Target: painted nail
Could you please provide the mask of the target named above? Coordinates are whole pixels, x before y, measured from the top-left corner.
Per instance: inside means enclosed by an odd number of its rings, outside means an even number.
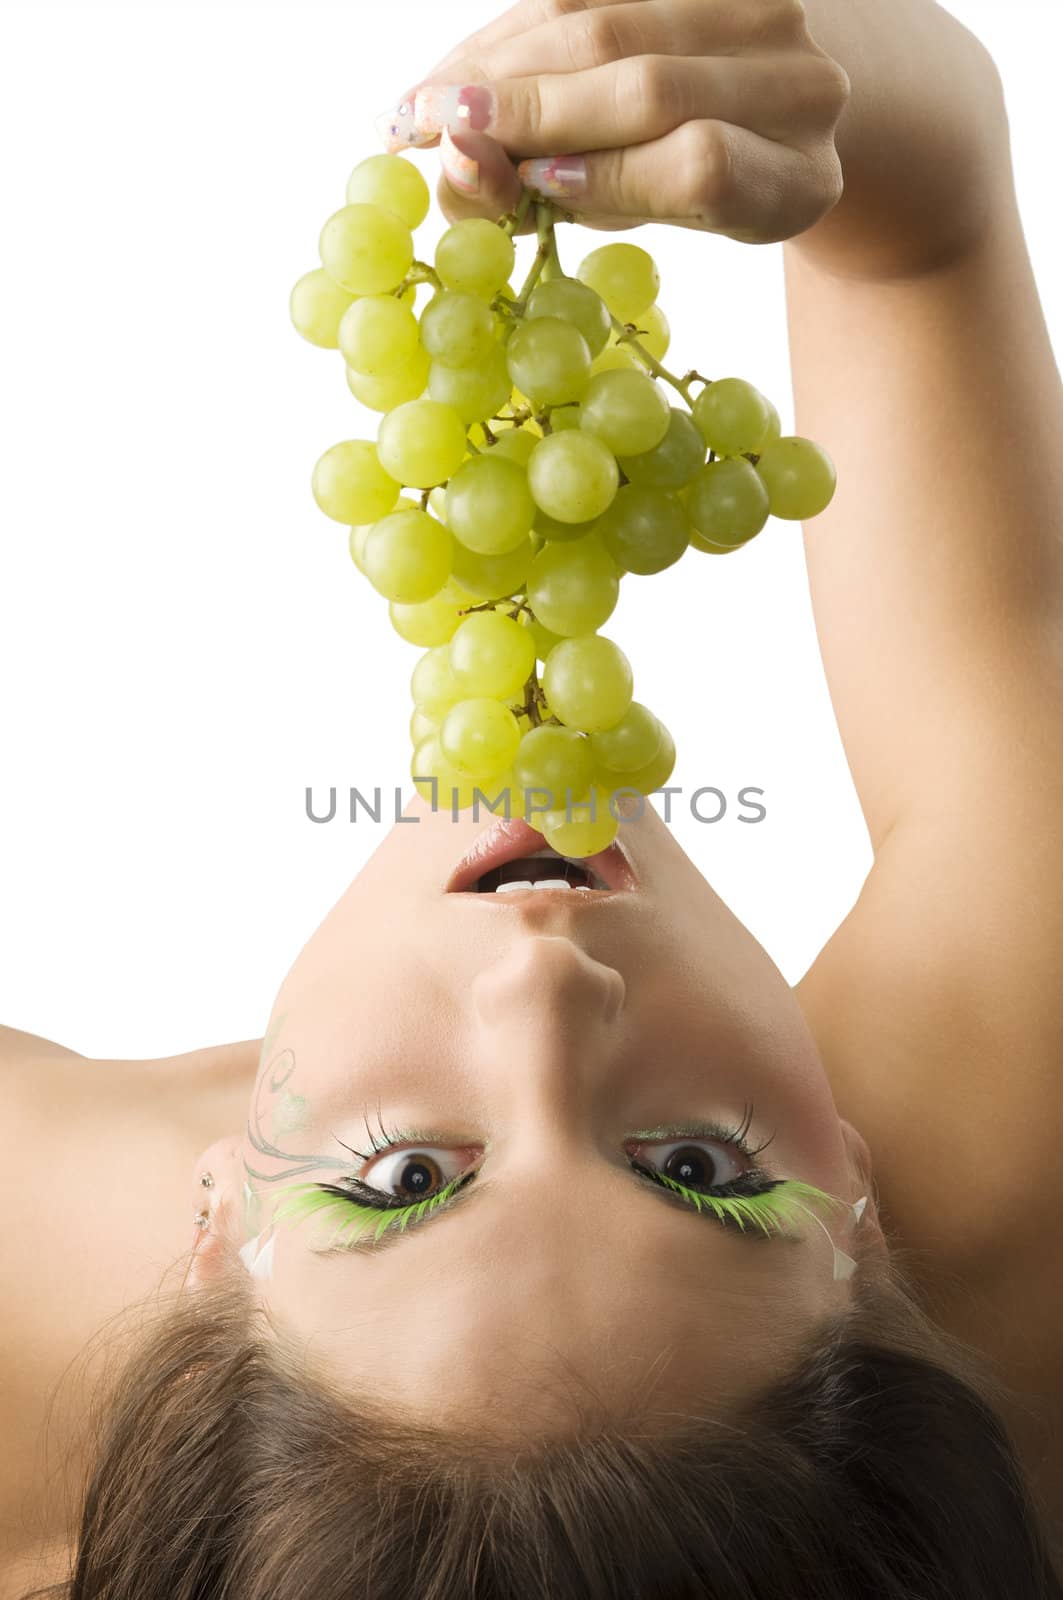
[[[576,154],[555,157],[531,159],[520,163],[517,170],[524,185],[544,195],[567,197],[582,195],[587,188],[587,172],[585,158]]]
[[[440,142],[440,162],[444,173],[450,185],[464,195],[476,195],[479,191],[479,165],[477,161],[463,153],[453,142],[448,130],[444,127]]]
[[[430,145],[434,139],[420,137],[415,126],[414,113],[414,96],[408,95],[401,100],[398,105],[374,119],[374,126],[388,153],[396,153],[407,148]]]
[[[493,90],[485,85],[462,86],[427,84],[418,89],[414,99],[413,124],[416,134],[420,137],[441,135],[445,127],[454,132],[465,130],[484,132],[490,128],[497,114],[497,101]]]

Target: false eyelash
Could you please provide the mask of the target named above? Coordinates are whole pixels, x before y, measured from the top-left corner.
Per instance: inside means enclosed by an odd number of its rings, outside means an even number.
[[[808,1212],[798,1197],[830,1204],[845,1204],[816,1187],[795,1179],[776,1179],[757,1169],[713,1192],[693,1190],[637,1161],[632,1161],[632,1167],[648,1180],[674,1192],[700,1213],[704,1207],[709,1208],[721,1224],[745,1231],[747,1222],[760,1228],[762,1239],[783,1232],[787,1226],[799,1223],[798,1213]]]
[[[472,1171],[452,1180],[435,1194],[412,1204],[389,1206],[360,1204],[350,1192],[337,1186],[308,1183],[287,1186],[274,1214],[274,1220],[298,1222],[318,1212],[324,1217],[342,1215],[343,1221],[328,1243],[328,1249],[353,1232],[356,1242],[376,1218],[374,1242],[378,1241],[384,1232],[396,1226],[400,1232],[420,1222],[438,1208],[448,1203],[460,1189],[476,1175]]]

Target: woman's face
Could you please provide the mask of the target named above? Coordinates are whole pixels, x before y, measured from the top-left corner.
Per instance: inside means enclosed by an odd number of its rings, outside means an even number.
[[[237,1181],[256,1193],[250,1231],[268,1239],[273,1206],[291,1182],[340,1184],[347,1173],[410,1202],[475,1169],[452,1203],[357,1247],[323,1253],[338,1224],[336,1213],[274,1227],[270,1277],[254,1277],[255,1290],[278,1321],[352,1390],[365,1386],[449,1426],[546,1425],[589,1394],[614,1413],[644,1406],[663,1416],[689,1412],[699,1396],[735,1400],[781,1371],[796,1343],[852,1293],[848,1282],[834,1282],[831,1241],[812,1219],[780,1236],[726,1226],[632,1168],[632,1158],[687,1185],[726,1183],[759,1162],[698,1128],[739,1129],[775,1177],[800,1179],[848,1202],[867,1191],[864,1144],[838,1117],[824,1071],[790,988],[766,954],[702,878],[652,808],[621,825],[609,878],[633,885],[598,894],[559,888],[490,893],[447,890],[470,847],[494,846],[460,881],[507,853],[525,856],[543,841],[504,834],[492,817],[456,821],[415,799],[301,952],[278,994],[264,1044]],[[817,1211],[837,1246],[852,1251],[852,1214]],[[385,1131],[400,1135],[399,1148],[375,1153]]]

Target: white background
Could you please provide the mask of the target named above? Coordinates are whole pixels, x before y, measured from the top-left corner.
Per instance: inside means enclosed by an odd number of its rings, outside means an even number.
[[[0,143],[4,164],[0,312],[0,682],[0,1021],[54,1038],[92,1057],[153,1057],[260,1034],[284,970],[384,833],[367,819],[316,826],[304,816],[304,787],[406,785],[409,648],[390,631],[384,605],[350,564],[344,530],[320,515],[308,489],[313,461],[338,438],[375,436],[377,419],[350,400],[339,355],[305,345],[287,321],[290,283],[315,264],[319,226],[342,202],[349,167],[378,148],[372,121],[460,38],[501,9],[495,0],[255,4],[0,2]],[[797,525],[773,522],[741,557],[685,561],[654,580],[631,579],[608,630],[633,656],[637,694],[666,717],[681,750],[674,783],[719,785],[733,810],[714,827],[677,815],[678,837],[793,983],[854,901],[872,858],[820,670]],[[657,227],[633,235],[659,258],[676,365],[747,377],[770,393],[792,431],[781,250]],[[1049,0],[953,0],[950,9],[991,47],[1006,85],[1020,202],[1031,255],[1058,353],[1063,324],[1058,198],[1060,8]],[[734,822],[734,798],[744,783],[765,788],[769,819],[755,828]],[[561,247],[569,270],[605,236],[571,228]],[[435,209],[417,241],[428,257],[443,222]],[[433,181],[437,155],[415,158]]]

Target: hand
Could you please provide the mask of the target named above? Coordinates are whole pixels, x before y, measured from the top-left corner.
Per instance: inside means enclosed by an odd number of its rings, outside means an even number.
[[[449,220],[478,215],[494,218],[515,207],[524,183],[595,229],[629,228],[652,220],[709,231],[750,243],[776,243],[804,232],[833,210],[844,185],[833,133],[850,96],[847,72],[810,37],[801,0],[524,0],[459,46],[384,119],[390,150],[442,143],[441,207]]]

